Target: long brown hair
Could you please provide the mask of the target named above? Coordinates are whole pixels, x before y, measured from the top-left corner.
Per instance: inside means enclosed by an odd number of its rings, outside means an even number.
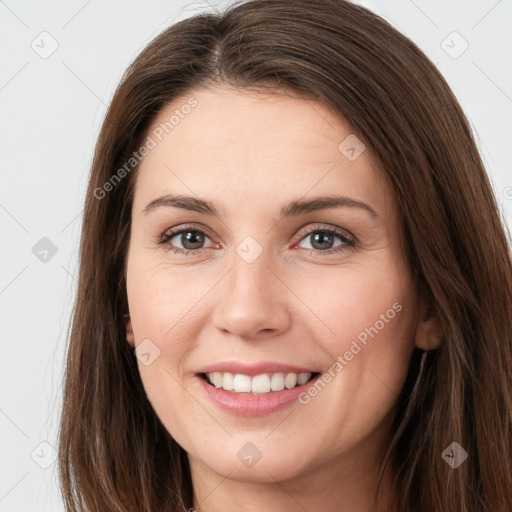
[[[137,165],[125,166],[146,136],[149,125],[164,105],[177,97],[206,86],[227,85],[271,91],[279,87],[309,95],[341,115],[370,150],[391,182],[400,210],[404,248],[418,289],[442,325],[442,345],[429,353],[414,349],[406,382],[394,408],[394,422],[385,462],[393,465],[400,512],[510,512],[512,508],[512,267],[506,230],[465,115],[443,77],[417,46],[372,12],[343,0],[255,0],[232,5],[222,13],[203,13],[174,24],[151,42],[127,70],[111,103],[98,140],[85,203],[80,252],[79,286],[71,324],[59,442],[59,476],[67,511],[119,511],[148,512],[188,510],[193,494],[187,455],[160,423],[145,394],[134,355],[126,340],[124,315],[128,313],[124,269],[129,238],[131,209]],[[443,460],[442,453],[454,441],[467,451],[468,459],[455,470]]]

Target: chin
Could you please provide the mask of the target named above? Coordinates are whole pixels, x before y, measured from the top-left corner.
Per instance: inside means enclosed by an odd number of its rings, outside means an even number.
[[[277,480],[281,481],[295,478],[300,475],[309,464],[305,459],[299,443],[293,446],[287,446],[282,443],[277,445],[264,438],[266,433],[261,435],[260,442],[253,435],[254,442],[242,440],[238,437],[231,440],[231,444],[210,448],[209,453],[195,455],[194,459],[202,465],[207,467],[216,473],[231,480],[242,482],[267,483],[273,483]]]

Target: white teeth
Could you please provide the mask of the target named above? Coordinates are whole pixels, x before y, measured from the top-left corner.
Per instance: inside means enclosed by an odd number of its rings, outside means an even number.
[[[271,379],[270,386],[272,391],[280,391],[284,389],[285,374],[283,373],[276,373],[274,374],[273,374]]]
[[[233,381],[234,391],[238,393],[243,392],[251,392],[251,377],[249,376],[240,374],[236,374]]]
[[[213,384],[218,388],[222,387],[223,383],[223,376],[221,372],[214,372],[213,375]]]
[[[251,391],[253,393],[268,393],[270,390],[270,377],[266,374],[262,374],[252,378]]]
[[[288,373],[286,376],[285,381],[285,387],[288,389],[290,389],[296,386],[297,382],[297,374],[292,373]]]
[[[298,385],[302,385],[304,384],[310,379],[311,375],[310,373],[299,373],[297,379],[297,383]]]
[[[272,374],[262,374],[252,377],[242,374],[235,374],[228,372],[214,372],[206,374],[209,382],[218,388],[222,388],[227,391],[233,391],[237,393],[247,393],[264,394],[273,391],[281,391],[285,389],[290,389],[304,384],[310,380],[312,373],[306,372],[297,374],[295,373],[286,373],[279,372]]]
[[[233,374],[229,372],[225,372],[223,376],[222,386],[224,390],[226,390],[230,391],[234,389],[234,376]]]

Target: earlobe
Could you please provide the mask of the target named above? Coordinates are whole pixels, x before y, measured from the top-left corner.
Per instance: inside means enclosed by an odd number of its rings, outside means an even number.
[[[438,317],[433,312],[431,308],[428,308],[422,301],[418,313],[418,319],[415,337],[415,346],[420,349],[426,351],[436,349],[441,345],[442,339],[442,332]]]
[[[129,314],[125,314],[127,315],[124,315],[125,319],[126,335],[126,339],[131,348],[134,349],[135,347],[134,336],[131,321]]]

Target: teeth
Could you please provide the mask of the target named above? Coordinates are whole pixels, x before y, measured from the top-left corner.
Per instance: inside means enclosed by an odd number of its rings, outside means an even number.
[[[284,373],[276,373],[272,375],[272,376],[270,384],[272,391],[280,391],[284,389],[285,375]]]
[[[253,393],[268,393],[270,390],[270,377],[266,374],[262,374],[256,376],[252,378],[251,391]]]
[[[213,375],[213,381],[212,383],[218,388],[222,387],[223,383],[223,377],[222,373],[218,372],[214,372]]]
[[[229,391],[234,390],[234,376],[232,373],[226,372],[223,374],[223,378],[221,381],[222,388]]]
[[[311,379],[312,373],[306,372],[297,374],[293,373],[286,374],[281,372],[270,374],[262,374],[252,377],[242,374],[235,374],[228,372],[214,372],[206,374],[208,381],[217,388],[221,388],[228,391],[233,391],[236,393],[247,393],[264,394],[273,391],[281,391],[285,389],[291,389],[297,386],[303,385]]]
[[[290,373],[286,375],[285,382],[284,381],[286,389],[291,389],[296,386],[297,382],[297,374],[291,373]]]
[[[240,374],[236,374],[233,381],[234,391],[238,393],[243,392],[251,392],[251,378],[248,376]]]
[[[297,379],[297,385],[302,385],[304,384],[310,379],[311,375],[310,373],[299,373]]]

